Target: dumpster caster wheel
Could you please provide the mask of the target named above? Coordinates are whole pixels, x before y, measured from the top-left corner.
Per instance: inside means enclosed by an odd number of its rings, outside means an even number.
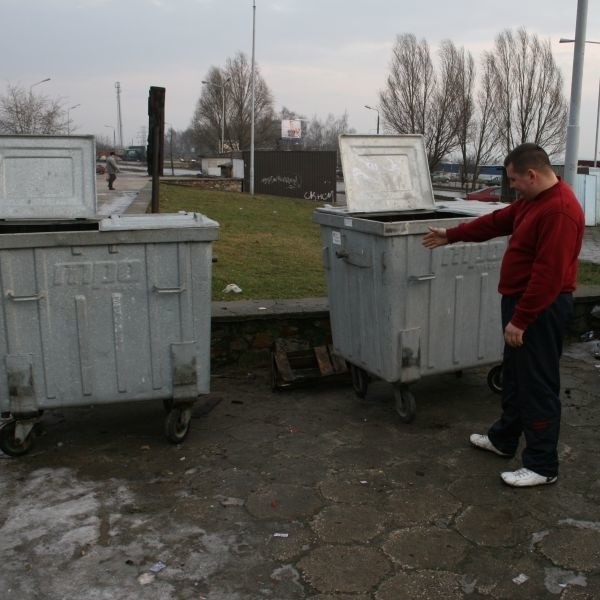
[[[395,386],[394,389],[395,405],[395,409],[402,422],[409,423],[414,420],[416,413],[416,405],[414,395],[406,389]]]
[[[168,414],[165,421],[165,435],[169,441],[175,444],[181,443],[186,437],[189,431],[189,427],[192,415],[192,411],[191,407],[183,408],[173,408]]]
[[[367,391],[369,383],[369,377],[366,371],[352,364],[350,367],[351,368],[352,384],[355,392],[358,397],[363,398],[366,396]]]
[[[13,420],[6,423],[0,430],[0,449],[6,454],[10,456],[17,457],[25,455],[31,449],[33,442],[33,437],[31,432],[26,438],[20,442],[16,440],[15,435],[16,422]]]
[[[499,394],[501,394],[503,390],[502,365],[498,365],[490,369],[488,373],[487,380],[488,385],[492,392]]]

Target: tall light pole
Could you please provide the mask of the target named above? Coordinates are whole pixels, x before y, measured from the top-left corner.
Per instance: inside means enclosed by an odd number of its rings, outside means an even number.
[[[224,134],[225,112],[225,86],[231,81],[231,77],[228,77],[222,84],[218,84],[211,82],[203,80],[201,84],[210,85],[221,89],[222,103],[221,133],[220,153],[224,153]]]
[[[29,121],[28,134],[35,134],[37,117],[36,112],[37,112],[34,108],[33,94],[32,89],[36,86],[42,84],[51,80],[50,78],[46,78],[37,82],[29,86],[29,102],[28,100],[29,107],[27,111],[29,114],[24,116]]]
[[[380,131],[380,114],[378,109],[370,106],[368,105],[364,105],[365,108],[372,110],[377,112],[377,135],[379,135]]]
[[[38,85],[46,82],[51,81],[51,78],[46,78],[44,79],[39,81],[31,85],[29,89],[29,93],[32,94],[32,88]]]
[[[115,127],[111,125],[104,125],[104,127],[109,128],[111,128],[113,131],[113,151],[115,150],[116,144],[116,134]]]
[[[250,193],[253,197],[254,193],[254,161],[255,139],[255,23],[256,7],[255,0],[253,0],[253,17],[252,40],[251,76],[251,137],[250,160],[250,175],[249,179]]]
[[[600,111],[600,79],[599,81],[599,92],[598,99],[597,118],[595,140],[594,156],[593,157],[594,166],[597,166],[597,157],[598,137],[599,133]],[[558,43],[572,43],[577,41],[575,39],[565,38],[560,38]],[[600,44],[600,41],[586,40],[585,39],[584,43],[595,44]],[[565,169],[567,163],[566,156],[565,158]],[[575,168],[575,172],[576,174],[577,165]],[[565,177],[566,180],[566,174]]]
[[[584,58],[588,3],[587,0],[578,0],[577,9],[575,41],[572,75],[570,105],[567,130],[567,135],[565,155],[564,176],[565,181],[575,190],[576,183],[579,137],[579,123],[581,96],[583,67]]]
[[[599,81],[598,99],[597,112],[596,133],[595,137],[594,158],[594,167],[598,166],[597,154],[598,144],[599,129],[600,119],[600,78]]]
[[[164,124],[169,126],[170,140],[170,162],[171,166],[172,176],[174,176],[174,172],[173,151],[173,128],[171,123],[167,122]]]
[[[81,106],[81,104],[77,104],[67,108],[67,135],[70,135],[70,111],[77,108]]]

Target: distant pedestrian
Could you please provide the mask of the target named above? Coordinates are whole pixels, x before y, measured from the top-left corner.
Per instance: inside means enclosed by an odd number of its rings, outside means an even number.
[[[116,174],[120,172],[116,159],[114,151],[111,151],[109,156],[106,162],[106,167],[108,175],[108,190],[114,190],[113,184],[117,177]]]
[[[566,326],[572,311],[578,264],[584,229],[584,216],[580,205],[571,188],[555,175],[545,151],[535,144],[527,143],[519,146],[509,153],[504,162],[510,186],[515,189],[520,197],[507,207],[449,229],[430,227],[430,232],[423,239],[424,246],[431,249],[453,242],[482,242],[498,236],[511,236],[501,266],[498,290],[502,296],[501,309],[505,344],[502,372],[502,415],[489,429],[487,434],[471,434],[470,443],[477,447],[505,457],[512,457],[516,452],[520,437],[524,433],[525,447],[522,453],[523,468],[501,473],[501,478],[506,484],[516,487],[527,487],[553,483],[557,480],[559,463],[557,450],[561,416],[559,363]]]

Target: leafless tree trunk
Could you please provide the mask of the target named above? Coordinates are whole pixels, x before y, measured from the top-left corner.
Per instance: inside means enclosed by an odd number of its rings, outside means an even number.
[[[534,34],[529,34],[522,28],[515,33],[507,29],[496,38],[494,50],[485,54],[485,59],[490,65],[493,88],[495,124],[499,136],[502,141],[502,150],[507,153],[520,143],[529,142],[540,144],[551,156],[564,150],[567,116],[567,103],[562,91],[563,81],[560,71],[553,58],[549,41],[543,42]]]
[[[390,67],[390,72],[385,89],[380,92],[380,105],[386,129],[398,133],[423,133],[427,150],[430,170],[434,170],[442,159],[456,148],[462,76],[459,69],[465,64],[453,43],[447,40],[442,43],[439,54],[440,64],[436,75],[426,40],[417,41],[413,34],[403,34],[397,38]]]
[[[475,81],[475,65],[470,54],[465,55],[464,50],[460,57],[464,64],[460,71],[462,92],[460,99],[458,142],[461,159],[461,183],[466,189],[475,188],[479,175],[481,165],[488,164],[498,158],[497,146],[498,144],[497,131],[494,125],[494,97],[490,61],[484,58],[482,73],[479,83],[479,90],[474,98],[473,90]]]
[[[0,96],[0,133],[7,134],[31,134],[54,135],[68,132],[66,117],[66,112],[59,101],[50,99],[43,95],[37,95],[19,86],[8,84],[6,93]]]
[[[207,145],[214,150],[219,149],[223,114],[222,105],[223,99],[222,94],[224,89],[225,97],[225,149],[244,150],[249,148],[251,132],[251,65],[245,55],[239,51],[233,58],[228,58],[224,70],[211,66],[201,96],[198,101],[191,125],[198,146]],[[271,144],[273,139],[274,116],[272,94],[255,64],[255,143],[257,147]]]

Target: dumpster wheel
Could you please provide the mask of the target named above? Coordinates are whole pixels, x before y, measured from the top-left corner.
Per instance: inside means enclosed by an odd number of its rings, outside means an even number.
[[[350,365],[353,389],[358,397],[363,398],[366,396],[367,391],[369,383],[369,376],[365,370],[361,368],[354,365]]]
[[[192,410],[190,406],[187,407],[173,408],[168,414],[165,420],[165,435],[169,441],[175,444],[181,443],[186,437],[188,433],[192,415]]]
[[[16,420],[11,420],[2,427],[0,429],[0,449],[6,454],[10,456],[17,457],[25,455],[31,449],[33,442],[33,436],[31,433],[20,443],[15,439]]]
[[[501,394],[503,390],[502,364],[492,367],[488,373],[487,377],[487,381],[488,385],[492,392],[499,394]]]
[[[414,419],[416,415],[416,404],[414,395],[405,387],[396,384],[394,387],[395,409],[402,422],[407,423],[411,423]]]

